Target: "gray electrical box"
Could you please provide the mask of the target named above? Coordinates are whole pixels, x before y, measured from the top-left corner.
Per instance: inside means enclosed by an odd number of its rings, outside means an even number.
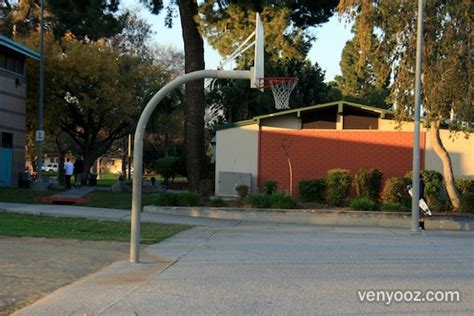
[[[249,193],[252,189],[251,185],[252,179],[252,174],[248,173],[224,172],[219,172],[219,195],[226,196],[239,196],[235,188],[240,185],[245,185],[249,187]]]

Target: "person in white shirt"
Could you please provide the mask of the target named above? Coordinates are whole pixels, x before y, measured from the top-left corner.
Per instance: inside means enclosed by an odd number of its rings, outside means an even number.
[[[64,163],[65,176],[65,180],[66,188],[71,188],[71,178],[74,172],[74,167],[72,163],[69,158],[68,158],[65,164]]]

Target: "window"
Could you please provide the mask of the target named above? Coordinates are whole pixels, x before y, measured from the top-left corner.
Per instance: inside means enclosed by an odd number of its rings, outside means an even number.
[[[1,142],[0,147],[7,148],[13,148],[13,135],[12,133],[2,132],[1,135]]]
[[[7,58],[5,54],[1,54],[0,52],[0,68],[5,68],[6,70],[7,66]]]
[[[0,53],[0,68],[6,69],[12,72],[14,72],[21,75],[24,75],[24,59],[22,58],[16,57],[9,55],[6,53]]]

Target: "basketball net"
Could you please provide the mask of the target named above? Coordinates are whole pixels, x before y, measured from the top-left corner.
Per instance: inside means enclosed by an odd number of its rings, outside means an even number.
[[[290,96],[298,81],[298,78],[292,77],[269,77],[261,79],[261,87],[265,89],[266,88],[271,88],[274,97],[275,103],[275,109],[290,109],[289,102]]]

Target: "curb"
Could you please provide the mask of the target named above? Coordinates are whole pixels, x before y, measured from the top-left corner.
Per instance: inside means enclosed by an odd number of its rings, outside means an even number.
[[[298,224],[348,226],[378,227],[397,228],[411,228],[411,213],[379,212],[375,212],[340,210],[324,210],[304,209],[292,210],[270,209],[234,208],[190,207],[169,207],[145,206],[143,211],[147,213],[180,216],[247,221]],[[433,216],[425,218],[425,225],[427,230],[441,230],[470,231],[474,230],[474,216],[466,214],[433,214]]]

